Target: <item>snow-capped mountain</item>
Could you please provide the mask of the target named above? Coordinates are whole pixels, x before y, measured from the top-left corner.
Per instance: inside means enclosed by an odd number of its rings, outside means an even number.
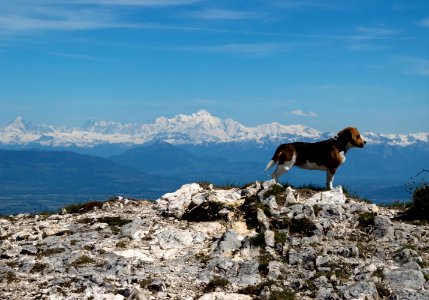
[[[331,137],[335,133],[323,133],[316,129],[301,125],[285,125],[277,123],[265,124],[253,127],[248,127],[231,119],[221,119],[204,110],[188,115],[181,114],[171,118],[159,117],[152,124],[136,123],[121,123],[113,121],[88,121],[80,128],[57,127],[49,125],[33,125],[19,117],[7,125],[0,127],[0,144],[7,145],[38,145],[52,147],[66,147],[73,146],[86,148],[106,144],[114,144],[135,145],[144,144],[156,140],[166,141],[171,144],[195,144],[241,142],[257,142],[257,143],[301,140],[310,141]],[[367,140],[373,144],[384,144],[406,146],[418,143],[429,143],[429,133],[414,133],[406,135],[396,134],[379,134],[368,132],[364,134]]]

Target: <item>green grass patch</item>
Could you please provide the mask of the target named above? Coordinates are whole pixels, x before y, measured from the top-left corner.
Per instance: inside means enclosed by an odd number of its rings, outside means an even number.
[[[88,201],[90,202],[75,204],[71,204],[65,207],[64,206],[64,210],[68,213],[73,214],[83,214],[91,211],[95,209],[99,209],[102,208],[102,207],[105,202],[99,201]]]
[[[368,227],[376,225],[374,220],[377,215],[377,213],[371,212],[364,212],[358,215],[360,216],[358,218],[359,226],[364,227]]]
[[[211,279],[209,283],[205,286],[204,291],[206,293],[214,291],[217,287],[224,288],[229,285],[230,285],[230,283],[227,279],[220,277],[213,277],[215,278]]]
[[[276,230],[275,232],[274,230],[274,235],[275,243],[279,243],[283,245],[286,242],[287,238],[287,234],[284,232]]]
[[[269,287],[277,282],[273,281],[274,280],[267,280],[255,285],[251,285],[243,288],[239,290],[238,291],[239,294],[251,295],[255,296],[259,296],[262,291],[265,287]]]
[[[313,222],[308,218],[304,217],[300,219],[292,219],[289,230],[290,230],[290,233],[295,234],[304,235],[308,237],[313,235],[313,231],[317,229]]]
[[[241,188],[241,185],[240,185],[236,183],[227,181],[223,184],[214,184],[210,182],[206,181],[198,181],[200,182],[196,182],[204,189],[209,189],[209,188],[211,185],[213,189],[223,190],[227,190],[235,188]]]
[[[114,234],[118,234],[120,231],[120,227],[132,222],[132,220],[124,219],[120,217],[103,217],[96,219],[86,218],[79,220],[79,223],[89,224],[98,223],[96,222],[102,223],[106,223]]]
[[[48,249],[43,251],[39,251],[36,256],[39,259],[43,257],[47,257],[64,252],[66,250],[63,248],[50,248]]]
[[[265,237],[264,233],[260,232],[261,233],[258,233],[254,236],[249,238],[249,242],[251,246],[265,248],[266,246]]]
[[[269,300],[295,300],[296,298],[294,293],[288,290],[284,290],[282,291],[274,291],[270,293],[270,295]]]
[[[84,265],[94,264],[96,261],[90,257],[85,255],[82,256],[73,262],[72,261],[71,266],[77,267],[86,266]]]
[[[321,186],[313,184],[304,184],[299,186],[293,187],[295,189],[305,190],[318,191],[316,192],[324,191],[326,190],[326,186]]]
[[[271,186],[263,195],[264,198],[267,198],[271,196],[278,196],[286,191],[286,188],[284,186],[277,184],[275,184]]]
[[[259,264],[258,269],[259,273],[263,276],[267,276],[269,272],[269,265],[270,261],[273,261],[274,259],[272,255],[266,252],[263,253],[263,254],[259,256]]]
[[[31,273],[35,273],[42,272],[48,265],[44,263],[35,263],[30,271]]]
[[[264,211],[265,215],[270,218],[271,214],[268,207],[264,206],[256,195],[252,195],[254,196],[247,197],[244,202],[240,207],[240,211],[244,214],[244,219],[245,217],[247,227],[252,229],[257,228],[259,227],[259,223],[257,219],[257,212],[258,208]]]

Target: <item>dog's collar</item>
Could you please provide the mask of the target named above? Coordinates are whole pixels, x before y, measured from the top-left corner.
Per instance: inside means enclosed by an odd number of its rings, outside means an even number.
[[[333,143],[340,151],[344,151],[344,153],[346,153],[348,149],[347,144],[339,139],[338,134],[330,139]]]

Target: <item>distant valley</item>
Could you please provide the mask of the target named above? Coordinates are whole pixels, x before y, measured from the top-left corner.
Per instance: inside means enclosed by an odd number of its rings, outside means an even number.
[[[166,177],[145,174],[139,171],[104,158],[87,155],[82,155],[71,152],[60,151],[16,150],[0,150],[0,214],[5,214],[19,212],[37,212],[58,209],[66,204],[96,199],[103,200],[116,195],[153,199],[175,187],[174,181]]]

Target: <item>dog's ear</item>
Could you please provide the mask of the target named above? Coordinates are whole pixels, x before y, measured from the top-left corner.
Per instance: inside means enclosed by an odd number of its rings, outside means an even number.
[[[338,140],[342,142],[346,142],[350,141],[350,140],[352,136],[351,127],[348,127],[338,132],[337,137]]]
[[[348,127],[337,133],[336,139],[341,147],[347,147],[347,146],[350,142],[352,139],[352,127]]]

